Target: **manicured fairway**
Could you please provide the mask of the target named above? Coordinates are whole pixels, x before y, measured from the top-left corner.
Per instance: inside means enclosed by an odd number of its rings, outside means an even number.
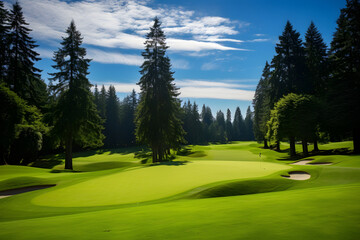
[[[189,162],[182,165],[165,165],[155,166],[127,171],[93,179],[58,190],[54,190],[37,197],[31,202],[38,205],[61,207],[73,207],[107,205],[111,205],[138,202],[148,201],[171,196],[202,185],[225,180],[250,178],[266,176],[274,172],[286,169],[290,169],[291,167],[279,164],[269,163],[228,161],[199,161],[195,162]]]
[[[16,166],[0,166],[0,190],[35,185],[57,184],[57,186],[0,199],[0,239],[157,239],[297,239],[301,240],[306,239],[360,239],[360,155],[338,155],[328,152],[302,159],[312,163],[321,162],[329,162],[333,165],[290,165],[298,160],[289,160],[286,152],[278,152],[263,149],[256,142],[240,142],[226,145],[188,146],[187,152],[177,157],[172,163],[156,165],[141,164],[141,158],[134,158],[134,149],[124,149],[105,151],[75,153],[74,164],[76,172],[63,172],[63,158],[59,156],[45,158],[34,165],[51,167],[50,169]],[[310,173],[311,179],[296,181],[281,177],[294,171]],[[351,148],[351,142],[325,144],[318,147],[323,150]],[[282,149],[286,149],[289,145],[283,142]]]

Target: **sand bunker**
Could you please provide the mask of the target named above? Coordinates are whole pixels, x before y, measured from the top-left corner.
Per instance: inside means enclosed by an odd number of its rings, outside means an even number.
[[[293,165],[330,165],[334,163],[328,162],[320,162],[310,163],[314,160],[303,160],[290,164]]]
[[[0,191],[0,199],[3,198],[9,197],[14,195],[23,193],[33,191],[47,188],[52,187],[57,185],[53,184],[51,185],[42,185],[26,187],[14,189],[2,191]]]
[[[302,171],[291,171],[293,172],[288,172],[289,176],[283,175],[281,175],[282,177],[293,180],[306,180],[311,178],[311,175],[309,173]]]

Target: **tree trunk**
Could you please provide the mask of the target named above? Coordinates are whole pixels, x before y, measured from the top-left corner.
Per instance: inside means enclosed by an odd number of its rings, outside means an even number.
[[[264,139],[264,149],[268,149],[269,147],[268,146],[267,139]]]
[[[65,169],[73,170],[72,157],[72,147],[73,141],[72,134],[70,134],[65,141],[65,153],[66,151],[65,160]]]
[[[290,142],[290,156],[292,157],[296,155],[295,140],[295,138],[293,137],[291,137],[289,138]]]
[[[353,141],[354,153],[359,154],[360,152],[360,127],[355,127],[355,129],[353,131]]]
[[[308,148],[307,141],[306,140],[302,140],[302,143],[303,153],[306,157],[308,154]]]
[[[318,152],[319,150],[318,146],[318,142],[316,138],[314,141],[314,151]]]
[[[153,145],[152,148],[152,157],[153,163],[156,163],[157,161],[157,149],[155,145]]]
[[[280,142],[278,139],[276,142],[276,151],[280,151]]]

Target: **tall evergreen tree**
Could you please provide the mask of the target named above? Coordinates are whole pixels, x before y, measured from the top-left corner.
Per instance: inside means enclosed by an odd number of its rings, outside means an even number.
[[[90,59],[86,59],[86,49],[81,47],[82,39],[80,32],[76,28],[74,21],[72,21],[66,31],[67,35],[61,43],[62,47],[54,53],[53,61],[56,63],[53,67],[57,72],[49,74],[53,76],[51,79],[53,92],[59,95],[53,115],[54,121],[54,131],[64,144],[66,152],[65,161],[65,169],[73,169],[72,160],[72,147],[74,141],[83,146],[92,146],[94,147],[102,145],[103,136],[101,132],[102,128],[102,122],[97,112],[90,89],[91,85],[87,78]]]
[[[33,50],[38,46],[30,36],[31,29],[26,26],[30,25],[25,21],[21,7],[17,1],[13,6],[13,8],[9,16],[10,28],[10,37],[9,64],[7,76],[7,83],[16,93],[30,104],[35,106],[42,107],[45,103],[47,95],[46,88],[46,84],[41,79],[40,74],[41,70],[35,67],[33,62],[40,60],[38,53]]]
[[[0,82],[4,81],[5,80],[8,62],[8,58],[9,40],[9,12],[4,8],[4,4],[3,1],[0,1]]]
[[[271,89],[271,108],[280,98],[289,93],[307,93],[311,87],[305,76],[306,67],[305,62],[304,51],[300,37],[300,34],[294,30],[292,25],[288,20],[281,36],[279,36],[279,43],[277,43],[275,49],[277,55],[273,59],[271,64],[274,70],[270,79]]]
[[[304,47],[305,45],[305,55],[307,67],[307,77],[311,83],[312,88],[310,92],[320,99],[325,99],[325,93],[327,92],[328,88],[329,69],[328,60],[327,47],[323,40],[321,35],[312,21],[306,33]],[[319,151],[317,142],[318,136],[317,132],[314,132],[313,137],[314,147],[314,151]],[[320,121],[324,117],[319,118],[320,123],[322,126],[324,121]],[[318,112],[320,111],[323,112],[323,108],[315,110]]]
[[[268,148],[267,139],[266,137],[267,129],[266,130],[267,122],[270,117],[270,97],[269,95],[270,91],[269,86],[269,82],[271,75],[271,71],[270,66],[266,60],[266,63],[261,77],[256,89],[253,101],[254,113],[254,126],[253,126],[255,138],[259,142],[264,141],[264,148]]]
[[[306,33],[304,47],[305,45],[305,55],[307,67],[308,72],[307,77],[313,88],[310,93],[314,94],[318,96],[323,96],[326,89],[326,82],[328,78],[328,74],[327,51],[327,47],[323,40],[321,35],[313,22],[312,21]]]
[[[179,92],[174,83],[173,73],[171,69],[170,59],[165,54],[168,47],[166,44],[166,38],[160,26],[161,24],[158,18],[154,18],[154,23],[146,37],[145,46],[145,51],[141,54],[144,58],[144,62],[141,67],[141,72],[142,76],[139,82],[141,91],[140,98],[140,102],[137,110],[136,119],[137,125],[136,134],[138,141],[145,143],[152,149],[153,158],[153,162],[164,160],[170,149],[177,149],[184,140],[184,132],[182,128],[182,124],[179,119],[180,103],[177,99]]]
[[[214,141],[218,142],[222,142],[222,143],[226,142],[226,134],[225,127],[226,129],[225,118],[223,113],[220,109],[220,111],[218,111],[216,115],[215,128],[215,132]]]
[[[347,132],[352,135],[354,148],[354,153],[360,153],[360,82],[360,0],[348,0],[345,8],[341,10],[340,16],[337,21],[337,28],[331,43],[330,57],[331,65],[331,82],[329,98],[329,104],[331,107],[332,116],[329,116],[333,127],[343,132]]]

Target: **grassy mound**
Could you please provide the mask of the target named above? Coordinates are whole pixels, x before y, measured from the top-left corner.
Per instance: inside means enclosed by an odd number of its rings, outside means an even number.
[[[261,167],[259,163],[248,162],[224,161],[198,161],[196,162],[191,162],[181,165],[160,165],[131,170],[113,174],[97,178],[76,184],[57,190],[51,191],[39,196],[32,201],[35,204],[45,206],[68,207],[82,207],[123,204],[137,202],[149,201],[172,196],[186,191],[190,189],[214,182],[227,180],[260,177],[268,175],[277,171],[287,169],[292,167],[271,163],[263,163]]]

